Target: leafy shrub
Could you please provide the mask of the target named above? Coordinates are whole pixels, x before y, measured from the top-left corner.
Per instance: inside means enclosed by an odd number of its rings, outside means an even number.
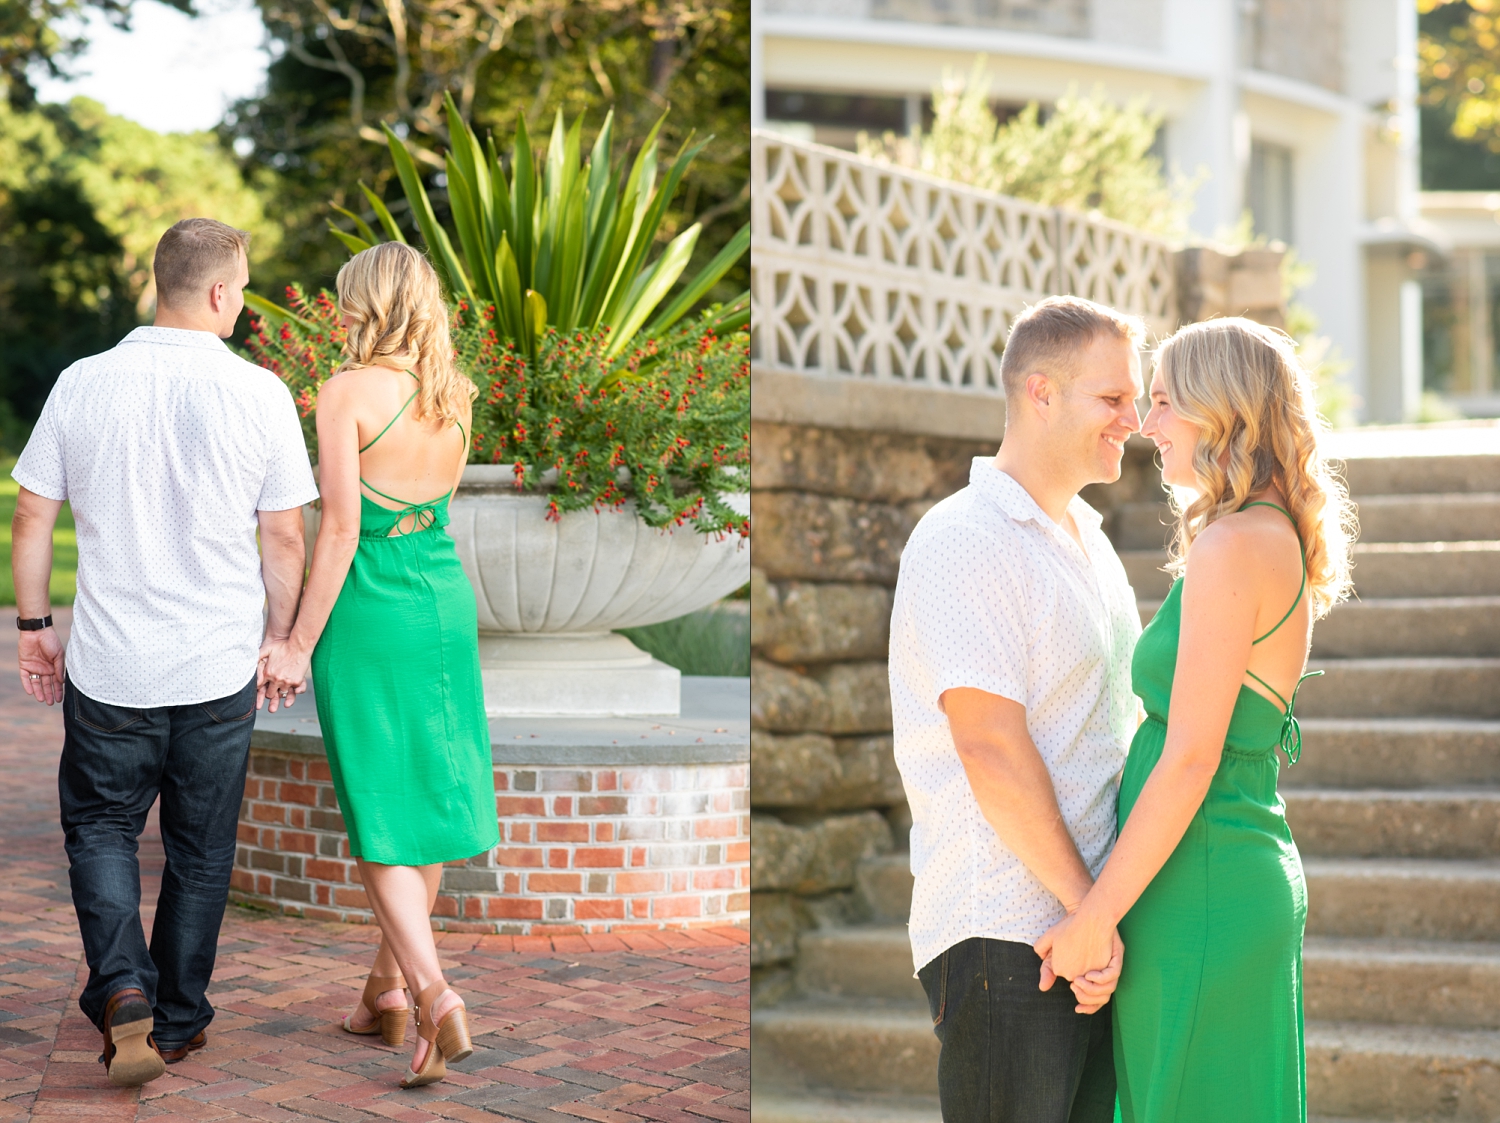
[[[949,75],[933,92],[934,120],[931,130],[913,137],[859,137],[860,155],[914,169],[979,188],[1039,203],[1098,214],[1160,235],[1183,235],[1196,181],[1182,178],[1168,184],[1159,159],[1151,154],[1162,115],[1149,112],[1142,98],[1120,107],[1106,99],[1100,90],[1085,98],[1071,88],[1044,119],[1035,101],[1002,124],[988,102],[989,86],[981,59],[967,81]]]
[[[451,327],[458,362],[481,389],[475,405],[470,463],[511,463],[517,489],[545,492],[549,519],[567,511],[634,504],[640,519],[654,527],[691,524],[698,532],[749,534],[749,519],[726,504],[724,495],[747,491],[749,450],[749,333],[737,327],[720,336],[714,307],[659,338],[641,340],[620,360],[611,360],[609,328],[563,332],[549,328],[537,338],[534,359],[501,335],[494,305],[471,306],[465,300],[456,309]],[[319,386],[338,366],[345,337],[332,295],[325,290],[310,297],[296,287],[288,288],[289,313],[276,320],[253,315],[249,356],[284,379],[297,402],[310,454],[316,456],[315,413]]]

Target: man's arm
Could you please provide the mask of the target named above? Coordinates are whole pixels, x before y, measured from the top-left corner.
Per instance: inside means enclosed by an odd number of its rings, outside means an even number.
[[[48,499],[21,486],[12,525],[12,569],[18,615],[23,618],[41,618],[50,614],[49,588],[53,557],[52,535],[63,501]],[[65,669],[63,647],[54,627],[18,633],[19,669],[21,684],[28,694],[49,705],[62,700]]]
[[[948,717],[955,745],[980,809],[1000,839],[1071,913],[1076,911],[1093,884],[1093,877],[1081,856],[1061,814],[1051,777],[1029,733],[1024,706],[1012,700],[974,688],[953,688],[943,693],[939,701]],[[1093,1013],[1105,1003],[1115,988],[1122,962],[1123,946],[1115,933],[1111,957],[1073,980],[1080,1013]],[[1055,976],[1048,961],[1043,964],[1040,981],[1041,990],[1051,989]]]
[[[954,688],[944,692],[939,701],[948,718],[954,742],[981,811],[1004,845],[1017,856],[1070,913],[1076,909],[1094,882],[1078,851],[1061,814],[1049,772],[1029,733],[1024,706],[1012,700],[974,688]]]
[[[300,506],[286,510],[258,512],[263,576],[269,607],[266,632],[266,639],[284,640],[289,634],[295,621],[302,592],[306,560],[303,512]]]

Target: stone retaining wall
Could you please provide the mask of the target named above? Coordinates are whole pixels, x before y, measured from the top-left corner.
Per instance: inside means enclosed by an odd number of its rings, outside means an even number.
[[[498,763],[494,773],[501,842],[493,851],[447,865],[432,923],[440,930],[550,935],[745,923],[749,912],[748,764],[741,762],[546,765]],[[310,745],[309,750],[253,748],[246,786],[231,895],[236,901],[308,918],[361,923],[374,922],[356,864],[352,859],[325,757]]]

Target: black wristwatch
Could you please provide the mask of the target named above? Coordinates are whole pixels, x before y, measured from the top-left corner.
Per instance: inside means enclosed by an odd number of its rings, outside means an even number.
[[[53,618],[50,614],[40,618],[17,618],[16,623],[18,630],[25,631],[38,631],[53,626]]]

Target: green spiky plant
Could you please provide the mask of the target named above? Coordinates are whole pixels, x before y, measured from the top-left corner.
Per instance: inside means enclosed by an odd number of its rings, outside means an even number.
[[[685,142],[659,185],[658,121],[630,166],[614,153],[613,112],[608,115],[586,160],[581,155],[582,116],[568,128],[559,109],[544,159],[534,149],[522,118],[517,121],[508,175],[491,136],[482,143],[448,96],[445,101],[452,145],[445,162],[453,236],[438,222],[417,166],[402,140],[386,127],[387,144],[411,212],[451,297],[479,307],[493,304],[501,336],[531,356],[544,329],[610,331],[606,360],[619,360],[639,332],[652,337],[669,329],[700,301],[749,248],[749,227],[744,225],[716,256],[687,280],[669,304],[661,305],[687,269],[701,231],[697,223],[673,237],[653,261],[648,261],[666,212],[686,172],[706,142]],[[353,235],[330,223],[331,232],[354,254],[383,239],[363,218],[337,205],[333,207],[356,227]],[[725,334],[749,321],[747,292],[721,308],[714,327]],[[405,241],[403,233],[379,195],[360,184],[386,238]]]

